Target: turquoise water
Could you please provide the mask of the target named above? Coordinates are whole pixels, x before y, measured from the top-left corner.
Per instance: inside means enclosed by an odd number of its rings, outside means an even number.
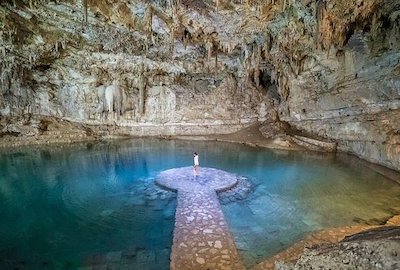
[[[173,193],[161,191],[153,184],[154,177],[162,170],[192,165],[192,152],[199,152],[201,166],[213,167],[248,177],[252,183],[254,191],[245,200],[224,205],[223,210],[243,259],[250,266],[280,251],[308,233],[322,228],[361,223],[376,223],[400,211],[400,186],[368,168],[365,163],[351,157],[259,149],[237,144],[211,142],[167,141],[152,139],[136,139],[119,141],[33,148],[28,147],[0,152],[0,269],[77,269],[83,266],[107,266],[112,269],[123,269],[127,264],[137,269],[169,269],[169,256],[172,239],[176,201]]]
[[[393,181],[370,169],[368,163],[347,155],[333,155],[317,153],[302,153],[292,152],[249,149],[236,153],[236,160],[226,161],[236,164],[235,173],[249,177],[254,185],[254,191],[245,201],[232,203],[222,207],[236,241],[237,246],[247,266],[253,265],[283,250],[313,231],[331,227],[361,224],[384,224],[388,218],[396,214],[400,214],[400,185]],[[230,166],[226,164],[222,167],[226,169]]]

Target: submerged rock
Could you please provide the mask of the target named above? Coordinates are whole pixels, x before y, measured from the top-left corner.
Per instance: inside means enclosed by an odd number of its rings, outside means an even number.
[[[238,177],[238,184],[232,188],[223,192],[219,192],[218,196],[221,202],[221,204],[226,204],[232,202],[240,201],[246,199],[251,192],[253,191],[253,187],[251,183],[247,178],[243,177]]]

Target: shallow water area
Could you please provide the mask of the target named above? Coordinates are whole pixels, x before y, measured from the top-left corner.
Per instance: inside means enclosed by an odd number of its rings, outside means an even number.
[[[348,155],[341,154],[333,155],[325,153],[273,151],[259,151],[252,149],[247,152],[237,153],[237,161],[243,165],[237,167],[236,173],[250,178],[255,189],[246,200],[223,205],[224,213],[236,240],[236,244],[247,266],[251,266],[266,259],[285,249],[312,232],[327,228],[361,224],[368,224],[372,225],[385,224],[387,219],[400,213],[400,185],[396,182],[371,169],[369,163]],[[255,163],[250,162],[250,155]]]
[[[118,268],[127,265],[134,266],[138,269],[169,269],[169,260],[176,204],[175,194],[161,190],[155,186],[152,176],[163,167],[157,158],[160,150],[157,146],[152,148],[151,143],[143,145],[137,142],[116,142],[80,144],[68,146],[61,145],[48,147],[31,148],[27,147],[10,153],[2,153],[0,160],[0,214],[2,218],[0,225],[0,269],[78,269],[79,267],[104,266]]]
[[[223,204],[222,208],[240,254],[248,267],[284,249],[310,232],[323,228],[361,223],[378,223],[390,216],[400,212],[400,185],[367,167],[367,163],[346,155],[340,155],[261,149],[229,143],[148,139],[123,140],[93,143],[20,148],[1,152],[0,161],[0,257],[0,269],[75,269],[86,266],[98,266],[121,267],[128,265],[135,266],[139,269],[168,269],[176,204],[176,194],[155,187],[154,180],[161,171],[192,165],[192,153],[196,151],[200,156],[200,166],[216,168],[248,178],[252,185],[252,192],[245,199]]]

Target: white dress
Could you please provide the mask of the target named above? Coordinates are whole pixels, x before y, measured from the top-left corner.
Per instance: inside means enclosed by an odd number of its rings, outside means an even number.
[[[194,158],[194,164],[195,166],[199,166],[199,157],[197,154]]]

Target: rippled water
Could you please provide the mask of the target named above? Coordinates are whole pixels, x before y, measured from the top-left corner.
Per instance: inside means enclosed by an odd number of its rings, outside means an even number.
[[[241,254],[249,266],[283,249],[308,233],[321,228],[359,223],[376,223],[400,211],[400,186],[368,168],[365,163],[351,157],[258,149],[236,144],[210,142],[164,141],[153,139],[137,139],[120,141],[34,148],[27,147],[0,153],[0,269],[76,269],[80,266],[110,266],[117,269],[127,265],[134,265],[138,269],[168,269],[176,202],[172,193],[162,192],[154,186],[153,179],[162,170],[191,165],[193,151],[199,152],[201,166],[213,167],[248,177],[252,183],[254,190],[246,200],[223,205],[223,209]]]

